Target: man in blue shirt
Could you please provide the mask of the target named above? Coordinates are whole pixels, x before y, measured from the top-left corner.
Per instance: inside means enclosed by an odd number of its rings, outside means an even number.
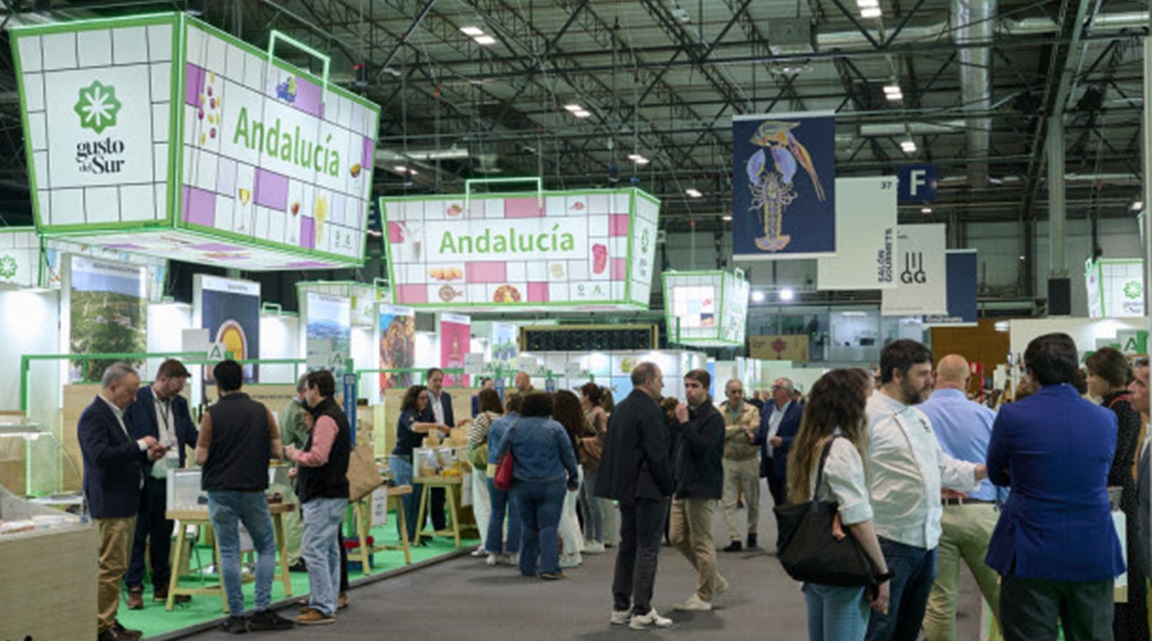
[[[996,573],[984,563],[990,538],[997,521],[995,506],[997,489],[986,478],[976,490],[965,495],[948,489],[942,491],[943,512],[941,519],[942,532],[938,548],[938,573],[931,590],[923,624],[927,641],[956,641],[956,616],[960,565],[961,560],[969,567],[994,615],[999,617],[998,580]],[[988,408],[967,398],[970,373],[969,365],[965,358],[955,353],[942,358],[937,365],[935,392],[919,407],[928,418],[943,451],[956,459],[978,463],[985,460],[995,414]]]

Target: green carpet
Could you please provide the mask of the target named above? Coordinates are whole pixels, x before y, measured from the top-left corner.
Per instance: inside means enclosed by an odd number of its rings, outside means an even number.
[[[141,610],[127,610],[125,590],[117,617],[126,628],[144,630],[146,638],[197,626],[224,616],[222,600],[213,595],[195,595],[189,603],[174,605],[172,612],[166,611],[164,603],[152,601],[151,582],[146,578],[144,599],[145,607]],[[430,540],[424,537],[425,545],[410,548],[413,564],[443,556],[451,556],[458,552],[452,538],[436,537]],[[376,576],[405,567],[404,553],[400,550],[375,552],[370,576]],[[371,533],[377,545],[399,544],[393,513],[389,517],[388,526],[372,529]],[[307,573],[290,573],[293,600],[307,594],[309,589]],[[196,546],[189,564],[194,572],[198,566],[197,553],[200,562],[207,566],[213,562],[213,552],[209,546]],[[215,574],[181,576],[180,583],[181,587],[196,587],[201,580],[206,586],[220,581]],[[272,599],[274,606],[286,599],[282,581],[277,579],[272,584]],[[246,608],[250,611],[254,601],[254,583],[246,582],[243,587]],[[349,579],[353,584],[364,575],[350,557]],[[462,539],[462,549],[472,549],[480,543],[475,539]],[[281,614],[291,616],[295,614],[294,608]],[[245,563],[249,563],[248,555],[244,555]]]

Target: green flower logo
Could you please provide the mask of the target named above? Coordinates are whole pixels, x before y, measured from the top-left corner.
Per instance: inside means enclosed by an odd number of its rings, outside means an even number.
[[[81,88],[79,92],[79,99],[73,109],[80,117],[82,128],[92,129],[95,133],[100,134],[107,128],[117,126],[117,116],[122,104],[117,100],[114,87],[106,86],[96,80],[86,88]]]
[[[8,255],[4,255],[3,257],[0,257],[0,278],[9,279],[13,278],[16,274],[18,270],[18,264],[12,256]]]
[[[1140,298],[1143,293],[1143,287],[1138,281],[1130,281],[1124,285],[1123,292],[1126,298],[1134,300]]]
[[[650,240],[649,229],[644,229],[641,236],[641,251],[645,254],[648,250]]]

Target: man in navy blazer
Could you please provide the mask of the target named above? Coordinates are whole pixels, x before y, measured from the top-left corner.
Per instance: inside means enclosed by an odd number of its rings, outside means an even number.
[[[761,421],[759,431],[751,443],[761,447],[761,459],[760,476],[766,479],[775,504],[779,506],[787,503],[786,479],[787,475],[787,459],[791,444],[798,431],[803,412],[802,404],[793,400],[794,384],[789,378],[777,378],[771,389],[771,403],[765,403],[765,409],[761,413]]]
[[[1082,399],[1070,383],[1079,367],[1078,351],[1072,338],[1062,332],[1039,336],[1029,344],[1023,358],[1028,374],[1038,390],[1024,399],[1001,407],[994,423],[987,455],[988,476],[995,485],[1010,486],[1012,491],[1002,509],[989,546],[986,563],[1001,575],[1000,622],[1005,641],[1028,641],[1057,638],[1058,618],[1067,640],[1112,638],[1114,578],[1126,570],[1111,512],[1106,483],[1117,443],[1117,419],[1115,413]]]
[[[136,641],[143,632],[125,629],[116,619],[120,592],[120,582],[126,571],[136,515],[139,507],[144,464],[163,457],[165,450],[153,436],[146,436],[135,439],[131,436],[124,420],[124,412],[133,401],[139,384],[139,376],[132,367],[121,362],[108,367],[103,374],[101,391],[81,415],[76,428],[83,461],[83,487],[90,514],[100,532],[100,548],[98,582],[98,615],[97,628],[99,641]]]
[[[170,448],[163,459],[145,466],[141,504],[137,518],[129,566],[125,579],[128,590],[128,609],[143,609],[143,582],[145,570],[145,550],[150,549],[151,575],[154,602],[163,602],[167,600],[170,575],[170,555],[173,521],[166,519],[166,478],[168,469],[185,467],[186,448],[195,448],[198,438],[198,432],[191,418],[187,400],[180,394],[190,374],[183,364],[175,359],[167,359],[160,365],[154,383],[139,389],[133,402],[125,412],[125,419],[133,438],[152,437]],[[177,595],[176,602],[190,601],[189,595]]]
[[[437,367],[433,367],[426,371],[425,379],[429,401],[429,405],[435,417],[435,422],[453,428],[455,424],[451,397],[443,388],[444,371]],[[446,497],[444,488],[432,488],[430,492],[430,512],[434,530],[445,530],[447,526],[445,509]],[[424,524],[416,524],[422,529]]]

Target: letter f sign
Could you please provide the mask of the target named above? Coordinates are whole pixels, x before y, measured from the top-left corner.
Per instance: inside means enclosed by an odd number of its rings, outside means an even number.
[[[909,170],[909,195],[914,198],[920,196],[920,187],[927,187],[927,170],[920,168]]]

